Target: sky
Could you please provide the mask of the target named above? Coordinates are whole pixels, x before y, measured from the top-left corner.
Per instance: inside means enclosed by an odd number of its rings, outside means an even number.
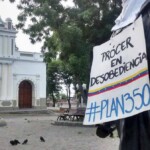
[[[7,18],[11,18],[13,23],[13,25],[17,24],[18,20],[17,22],[17,17],[20,11],[17,8],[17,2],[18,4],[20,0],[16,0],[16,2],[14,3],[10,3],[9,0],[3,0],[5,1],[0,0],[0,15],[3,21],[7,20],[5,19]],[[39,42],[35,44],[31,44],[30,39],[29,41],[29,36],[25,34],[20,30],[18,30],[18,32],[16,36],[17,36],[16,39],[16,45],[19,49],[21,51],[38,52],[42,51],[41,50],[42,44],[42,42]],[[71,0],[68,1],[70,2],[65,2],[64,5],[69,6],[73,5],[72,4]]]

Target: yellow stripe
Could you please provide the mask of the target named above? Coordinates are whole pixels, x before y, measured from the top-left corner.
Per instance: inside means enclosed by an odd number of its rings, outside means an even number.
[[[141,73],[149,69],[147,68],[143,68],[145,69],[142,69],[136,73],[119,81],[106,85],[100,88],[95,89],[93,90],[89,90],[89,93],[94,93],[92,92],[100,91],[102,89],[106,88],[110,86],[113,86],[117,84],[128,80],[131,79]]]

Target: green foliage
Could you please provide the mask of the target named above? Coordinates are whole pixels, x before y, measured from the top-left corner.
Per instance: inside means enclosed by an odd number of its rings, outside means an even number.
[[[50,62],[47,64],[47,95],[51,97],[52,97],[54,104],[55,104],[57,98],[57,94],[58,95],[60,90],[61,90],[60,82],[59,71],[59,61],[54,60]]]
[[[67,99],[67,95],[63,93],[62,93],[59,95],[61,99],[66,100]]]

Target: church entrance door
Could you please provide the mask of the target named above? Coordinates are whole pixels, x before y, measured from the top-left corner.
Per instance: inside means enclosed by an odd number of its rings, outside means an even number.
[[[25,80],[26,81],[22,81],[19,86],[19,108],[31,108],[32,106],[32,86],[30,82]]]

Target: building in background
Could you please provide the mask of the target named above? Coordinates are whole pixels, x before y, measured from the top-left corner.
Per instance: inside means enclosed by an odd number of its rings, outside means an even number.
[[[41,108],[46,107],[46,65],[43,61],[43,55],[40,53],[25,52],[19,51],[15,44],[15,40],[17,31],[13,28],[12,21],[9,17],[4,23],[0,17],[0,108],[13,108],[13,109],[17,108],[21,109],[22,108]],[[21,44],[25,44],[27,43],[23,43]]]

